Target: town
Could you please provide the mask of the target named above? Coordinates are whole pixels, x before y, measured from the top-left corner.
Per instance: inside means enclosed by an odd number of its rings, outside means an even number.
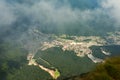
[[[103,39],[99,37],[95,36],[86,37],[84,36],[77,37],[75,36],[71,36],[72,39],[67,39],[65,35],[64,36],[60,37],[62,36],[58,37],[55,38],[57,39],[50,42],[44,42],[42,46],[41,45],[41,50],[43,50],[43,51],[49,48],[56,47],[61,47],[62,45],[62,50],[64,51],[68,50],[66,51],[74,51],[75,54],[80,57],[88,56],[93,62],[98,63],[96,62],[101,62],[104,60],[94,57],[92,54],[92,50],[89,48],[92,46],[102,46],[106,44],[106,41]]]

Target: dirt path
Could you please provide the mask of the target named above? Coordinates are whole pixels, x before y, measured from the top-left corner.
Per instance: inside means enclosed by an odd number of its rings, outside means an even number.
[[[30,55],[28,55],[28,59],[29,61],[28,65],[32,65],[37,66],[41,69],[47,72],[51,75],[53,79],[57,79],[60,75],[60,73],[57,69],[53,70],[47,68],[37,63],[35,59],[32,59],[34,58]]]

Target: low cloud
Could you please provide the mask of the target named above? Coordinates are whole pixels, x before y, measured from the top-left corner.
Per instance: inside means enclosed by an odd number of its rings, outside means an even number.
[[[15,26],[19,29],[24,29],[25,27],[30,28],[34,26],[37,26],[39,29],[40,30],[44,32],[54,32],[67,33],[68,31],[68,30],[72,32],[72,31],[80,33],[84,33],[83,34],[90,31],[92,32],[97,31],[94,29],[98,29],[98,31],[107,30],[109,31],[109,28],[116,26],[118,26],[118,25],[120,21],[120,14],[119,16],[120,9],[119,5],[120,1],[112,0],[110,0],[100,1],[99,8],[97,5],[96,8],[91,9],[87,8],[82,9],[77,7],[73,7],[69,1],[69,0],[64,1],[54,0],[34,0],[36,1],[28,0],[20,0],[22,1],[15,0],[11,1],[5,0],[1,0],[0,3],[0,26],[1,30],[3,27],[1,26],[6,26],[6,28],[9,28],[11,26]],[[14,30],[14,28],[10,29],[13,30]],[[82,5],[85,7],[87,6]],[[94,5],[96,5],[95,3]],[[87,4],[87,1],[86,2]]]
[[[12,24],[16,19],[16,16],[14,14],[13,7],[4,1],[0,1],[0,27],[4,26],[8,26]]]
[[[120,1],[118,0],[106,0],[102,2],[102,6],[105,10],[109,12],[109,16],[110,16],[114,19],[116,23],[116,27],[119,27],[120,25]]]

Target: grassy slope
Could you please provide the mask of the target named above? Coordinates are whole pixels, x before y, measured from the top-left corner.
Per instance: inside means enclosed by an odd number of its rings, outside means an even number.
[[[99,64],[93,71],[81,76],[72,77],[64,80],[120,80],[120,56],[118,57],[114,57],[107,59],[106,59],[105,63]]]

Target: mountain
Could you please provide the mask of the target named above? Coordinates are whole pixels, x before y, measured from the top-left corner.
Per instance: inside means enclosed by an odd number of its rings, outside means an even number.
[[[102,66],[112,67],[112,69],[117,67],[111,64],[106,66],[105,59],[107,58],[120,55],[120,18],[119,14],[120,10],[119,5],[119,1],[113,0],[56,0],[0,0],[0,80],[42,80],[47,80],[56,79],[61,80],[67,77],[84,74],[84,73],[89,76],[91,71],[95,69],[96,65],[101,64]],[[105,74],[101,75],[106,78],[104,79],[114,79],[112,78],[108,78],[109,75],[105,73]]]

